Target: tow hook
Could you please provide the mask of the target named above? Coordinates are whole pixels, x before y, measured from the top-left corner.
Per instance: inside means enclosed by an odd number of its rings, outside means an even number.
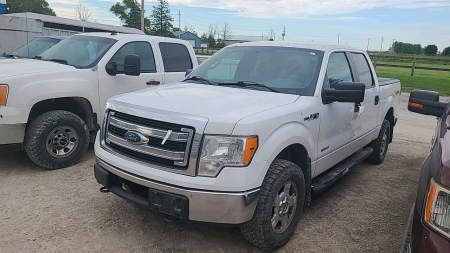
[[[101,187],[100,190],[100,192],[105,193],[109,193],[110,191],[105,187]]]

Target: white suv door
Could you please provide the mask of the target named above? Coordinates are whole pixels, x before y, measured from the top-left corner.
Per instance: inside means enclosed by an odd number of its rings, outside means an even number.
[[[123,74],[124,67],[120,65],[117,66],[117,74],[114,76],[108,74],[104,68],[99,69],[99,80],[100,112],[103,113],[107,100],[113,96],[146,88],[152,87],[156,85],[163,84],[163,75],[160,66],[159,57],[155,57],[155,55],[158,51],[154,49],[151,43],[147,41],[133,41],[125,44],[109,59],[108,63],[115,62],[119,64],[123,64],[126,56],[130,54],[135,54],[140,56],[141,70],[140,76],[130,76]]]
[[[193,59],[190,54],[189,51],[185,45],[178,43],[163,42],[159,42],[158,46],[161,52],[162,59],[164,68],[164,76],[165,83],[170,83],[177,82],[183,80],[185,76],[186,70],[193,69],[194,64],[192,61]]]
[[[355,152],[349,144],[356,139],[357,130],[359,122],[358,112],[354,112],[355,108],[355,103],[350,103],[334,102],[332,103],[323,105],[320,114],[320,130],[318,142],[318,159],[314,175],[316,176],[322,173]],[[333,52],[328,59],[327,70],[323,87],[332,87],[339,82],[353,82],[355,81],[348,56],[345,52]]]

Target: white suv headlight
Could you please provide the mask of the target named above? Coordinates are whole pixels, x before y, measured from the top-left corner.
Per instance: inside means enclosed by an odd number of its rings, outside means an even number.
[[[206,135],[204,138],[199,160],[198,173],[199,176],[215,177],[221,170],[224,166],[247,166],[250,162],[258,146],[258,139],[256,136],[248,137],[217,136],[216,136]]]
[[[450,238],[450,190],[446,189],[435,182],[432,177],[430,181],[430,187],[428,191],[427,199],[426,203],[424,219],[428,224],[448,238]]]

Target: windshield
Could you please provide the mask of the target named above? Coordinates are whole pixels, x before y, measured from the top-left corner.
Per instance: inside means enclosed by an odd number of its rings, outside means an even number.
[[[96,65],[98,62],[109,49],[117,40],[106,38],[90,36],[74,35],[62,41],[46,51],[40,55],[43,60],[57,60],[63,62],[67,62],[67,64],[78,68],[90,68]]]
[[[36,38],[24,45],[7,54],[8,55],[13,55],[20,58],[32,58],[42,53],[60,41],[61,40],[53,38],[39,37],[41,38]]]
[[[263,46],[236,46],[222,49],[202,64],[188,76],[191,77],[200,77],[208,80],[212,83],[221,84],[229,84],[241,82],[262,84],[279,92],[309,96],[313,96],[316,85],[323,56],[323,52],[315,50],[298,48]],[[242,85],[235,85],[239,88],[254,88],[254,86]]]

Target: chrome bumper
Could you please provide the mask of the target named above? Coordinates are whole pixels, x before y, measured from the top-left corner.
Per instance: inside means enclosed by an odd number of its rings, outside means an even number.
[[[14,144],[23,143],[25,132],[26,124],[0,124],[0,145],[9,144]]]
[[[180,188],[151,180],[127,173],[97,158],[96,163],[103,169],[115,176],[145,187],[165,192],[179,195],[187,197],[189,205],[188,210],[188,219],[194,221],[229,224],[240,224],[249,221],[253,216],[259,197],[259,189],[236,193],[222,192],[215,192],[193,189]],[[107,182],[103,182],[98,178],[96,173],[97,181],[102,184],[108,189]],[[128,201],[133,202],[133,200],[127,199]]]

